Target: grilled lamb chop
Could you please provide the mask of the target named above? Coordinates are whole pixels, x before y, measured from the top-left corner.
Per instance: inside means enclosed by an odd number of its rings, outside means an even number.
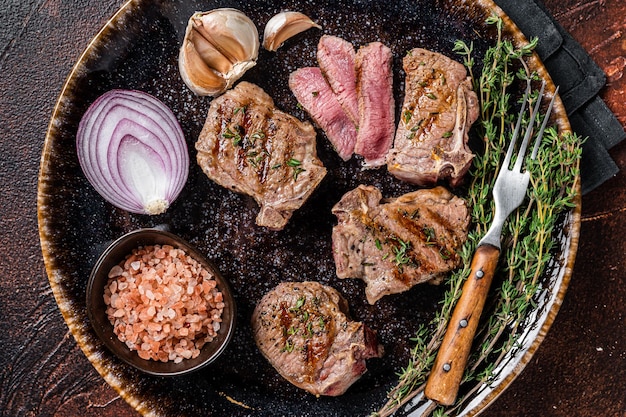
[[[395,106],[392,87],[393,81],[392,64],[393,58],[391,50],[380,42],[374,42],[360,48],[356,55],[355,61],[357,77],[357,90],[360,120],[355,148],[355,153],[364,156],[365,168],[374,168],[385,164],[387,154],[392,144],[395,131],[395,117],[394,112]]]
[[[252,325],[255,340],[261,352],[282,376],[293,384],[315,395],[337,396],[342,394],[367,371],[365,359],[382,356],[383,348],[378,343],[375,333],[362,323],[353,321],[347,317],[348,309],[347,301],[333,288],[314,282],[289,283],[280,284],[264,296],[253,312]]]
[[[338,101],[337,97],[324,77],[320,69],[315,67],[305,67],[297,70],[289,76],[289,87],[298,101],[310,115],[318,126],[322,129],[338,154],[345,161],[349,160],[353,154],[357,132],[354,124]]]
[[[234,88],[211,102],[206,121],[196,144],[198,162],[207,176],[220,185],[238,192],[252,196],[261,207],[256,220],[258,225],[279,231],[284,227],[295,210],[301,207],[324,177],[327,171],[317,156],[316,149],[315,130],[309,123],[303,122],[275,108],[273,101],[259,86],[246,82],[241,82]]]
[[[332,90],[336,95],[339,102],[348,116],[357,127],[359,122],[359,114],[356,85],[355,52],[353,45],[349,42],[339,37],[327,35],[323,35],[318,43],[317,56],[318,63],[321,70]]]
[[[337,277],[342,278],[362,278],[366,284],[366,298],[371,305],[385,295],[403,292],[420,283],[439,278],[459,265],[460,260],[457,251],[467,239],[469,215],[465,202],[442,187],[415,191],[382,203],[382,195],[376,187],[362,185],[345,194],[332,210],[339,220],[332,233],[333,248]]]
[[[463,65],[441,54],[416,47],[403,58],[403,67],[406,73],[405,96],[393,147],[388,156],[388,171],[401,180],[424,186],[434,185],[439,179],[447,178],[451,186],[456,186],[470,167],[473,155],[467,145],[469,129],[478,116],[478,99],[471,86],[471,81]]]

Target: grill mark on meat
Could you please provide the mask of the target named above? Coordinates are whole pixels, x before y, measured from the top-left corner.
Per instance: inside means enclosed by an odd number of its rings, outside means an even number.
[[[411,235],[419,237],[415,240],[411,240],[413,243],[411,251],[416,263],[425,274],[436,274],[441,264],[431,261],[439,256],[448,258],[452,264],[457,264],[460,259],[457,252],[460,246],[456,240],[451,241],[446,240],[448,236],[455,236],[455,231],[450,221],[437,213],[427,209],[426,212],[430,215],[428,219],[422,217],[418,223],[403,215],[398,214],[392,219],[402,228],[406,230],[406,237],[402,240],[410,239]]]
[[[452,224],[451,220],[437,211],[426,208],[416,214],[415,212],[410,214],[397,212],[397,214],[394,218],[401,228],[406,230],[410,234],[420,235],[420,240],[426,245],[444,249],[446,243],[439,240],[440,236],[448,237],[451,236],[456,238],[455,231],[455,225]],[[459,246],[457,241],[452,242],[456,250]],[[456,218],[456,225],[463,219]]]
[[[317,156],[315,136],[315,131],[309,123],[303,122],[275,108],[273,101],[260,87],[247,82],[240,82],[237,86],[211,102],[206,121],[196,144],[198,163],[208,177],[217,183],[234,191],[252,196],[261,207],[255,223],[273,230],[282,230],[295,211],[301,207],[325,176],[326,170]]]
[[[373,219],[367,219],[368,230],[372,232],[372,238],[380,243],[383,256],[390,254],[388,259],[394,279],[398,280],[408,286],[418,273],[427,274],[433,274],[439,269],[439,265],[431,260],[447,246],[429,239],[424,229],[428,226],[413,223],[404,216],[400,215],[395,216],[391,213],[386,213],[391,215],[391,220],[396,222],[399,227],[395,230],[389,228]],[[412,242],[405,254],[407,259],[405,263],[399,264],[393,260],[393,254],[399,252],[402,248],[401,242]],[[405,232],[402,232],[401,228],[405,228]],[[368,261],[363,264],[368,266]]]
[[[329,330],[326,335],[326,339],[315,338],[313,334],[309,335],[314,339],[305,339],[301,351],[304,362],[304,372],[302,376],[307,383],[314,383],[316,378],[319,363],[325,361],[335,337],[334,332]],[[307,324],[301,320],[300,314],[293,314],[293,307],[289,307],[286,302],[280,302],[280,323],[282,334],[281,342],[283,346],[287,346],[289,337],[301,332],[304,334],[312,332],[312,327],[307,329]],[[303,314],[307,314],[307,322],[312,323],[316,320],[324,320],[329,329],[333,329],[330,323],[331,317],[320,315],[307,305],[300,308]]]
[[[366,284],[366,295],[369,303],[373,304],[384,295],[405,291],[419,283],[435,279],[458,266],[460,258],[456,252],[466,240],[469,221],[469,215],[465,202],[442,187],[420,190],[381,203],[382,195],[376,187],[362,185],[345,194],[332,210],[339,222],[333,229],[333,255],[335,260],[337,277],[342,278],[362,278]]]
[[[285,341],[287,328],[288,330],[291,325],[292,320],[287,310],[288,308],[287,303],[285,302],[281,302],[280,305],[280,323],[282,327],[283,331],[283,342]]]
[[[399,281],[408,286],[413,278],[412,270],[419,268],[423,268],[424,266],[418,252],[411,246],[405,254],[407,259],[405,263],[394,265],[393,254],[402,250],[402,245],[400,242],[406,242],[391,230],[380,225],[375,229],[373,229],[373,238],[379,241],[381,246],[380,252],[384,253],[383,257],[389,256],[390,271],[394,279]],[[366,262],[363,266],[367,267],[370,263]],[[376,265],[375,261],[372,265]]]
[[[382,356],[382,346],[378,345],[375,334],[362,323],[351,321],[347,315],[347,301],[333,288],[314,282],[284,282],[265,294],[254,310],[251,321],[255,340],[261,352],[283,377],[295,385],[315,395],[340,395],[366,371],[365,359]]]
[[[419,217],[400,208],[388,210],[383,207],[380,213],[374,214],[372,218],[366,213],[359,213],[359,219],[372,234],[372,237],[390,248],[398,248],[398,241],[411,241],[411,247],[407,254],[411,259],[414,266],[418,266],[426,272],[432,272],[436,270],[435,264],[428,260],[432,257],[420,255],[425,250],[439,253],[443,250],[458,249],[460,245],[455,241],[449,243],[437,239],[438,236],[454,236],[455,230],[449,220],[435,211],[426,208],[421,211]],[[361,250],[353,245],[349,248],[358,254]],[[438,225],[443,229],[443,233],[437,233],[435,229]],[[381,215],[388,217],[389,221],[381,222]],[[451,256],[458,256],[453,250]],[[400,275],[398,279],[405,279]]]
[[[418,185],[429,186],[433,185],[440,179],[447,179],[452,187],[458,185],[469,168],[473,157],[471,150],[467,147],[468,131],[478,116],[478,99],[472,88],[470,79],[463,65],[441,54],[416,47],[403,58],[403,67],[406,73],[405,96],[401,111],[400,121],[395,134],[394,144],[387,161],[389,172],[398,178]]]
[[[393,58],[391,50],[380,42],[373,42],[360,48],[356,54],[357,93],[359,110],[359,126],[354,152],[364,157],[364,168],[375,168],[385,164],[387,154],[392,144],[395,131],[395,105],[392,85],[393,81],[392,64]]]
[[[305,376],[306,380],[309,384],[315,383],[316,379],[320,379],[321,382],[328,378],[328,374],[323,374],[323,371],[317,371],[321,368],[320,365],[324,363],[328,358],[330,352],[330,348],[334,342],[335,338],[335,331],[330,331],[328,335],[327,341],[321,341],[317,339],[306,339],[304,347],[304,351],[306,366]]]
[[[408,100],[405,105],[406,109],[403,113],[403,120],[412,139],[419,142],[425,140],[434,129],[441,128],[449,125],[452,120],[450,113],[453,109],[452,90],[448,90],[445,72],[433,66],[427,70],[420,68],[429,64],[414,58],[413,60],[406,60],[407,64],[405,70],[408,75],[420,70],[419,76],[411,79],[407,84],[407,89],[411,92],[404,97]],[[406,111],[414,111],[418,110],[419,118],[410,117],[407,121]],[[413,131],[416,126],[419,130]],[[418,133],[413,137],[413,133]],[[440,95],[444,96],[442,100]]]

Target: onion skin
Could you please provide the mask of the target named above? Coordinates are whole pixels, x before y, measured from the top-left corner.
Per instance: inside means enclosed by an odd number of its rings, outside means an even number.
[[[116,89],[103,94],[88,108],[80,122],[77,133],[76,142],[79,163],[89,182],[103,198],[118,208],[134,213],[154,215],[163,213],[178,196],[186,183],[189,169],[189,154],[183,132],[175,116],[166,105],[154,97],[141,91]]]

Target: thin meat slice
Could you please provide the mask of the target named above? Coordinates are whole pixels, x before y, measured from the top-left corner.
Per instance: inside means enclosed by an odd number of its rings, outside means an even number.
[[[317,56],[318,64],[323,74],[342,107],[352,121],[357,127],[360,119],[359,115],[356,84],[355,53],[353,45],[349,42],[339,37],[328,35],[323,35],[318,43]]]
[[[211,102],[206,121],[196,143],[198,163],[208,177],[228,189],[252,196],[260,206],[260,211],[256,219],[256,224],[275,230],[283,229],[294,211],[302,206],[326,175],[326,169],[316,154],[316,134],[313,126],[277,109],[271,97],[256,85],[242,81],[234,88]]]
[[[478,116],[478,99],[472,88],[471,81],[463,65],[441,54],[419,48],[410,51],[403,60],[403,65],[406,75],[405,96],[393,147],[388,156],[388,169],[390,173],[402,180],[424,186],[431,186],[441,179],[447,179],[452,187],[458,185],[471,165],[473,154],[467,145],[469,129]]]
[[[332,233],[333,253],[338,278],[361,278],[366,284],[366,296],[369,303],[373,304],[385,295],[403,292],[417,284],[439,278],[459,265],[461,259],[457,252],[468,237],[469,213],[464,200],[455,196],[443,187],[420,190],[383,202],[381,192],[374,186],[361,186],[345,194],[332,210],[339,220]]]
[[[395,131],[395,117],[394,112],[395,106],[393,96],[392,51],[380,42],[374,42],[360,48],[356,55],[357,89],[360,119],[355,148],[355,153],[364,157],[364,167],[369,168],[374,168],[385,164],[387,154],[392,144]]]
[[[348,304],[338,291],[331,287],[312,281],[307,282],[284,282],[265,294],[254,310],[251,323],[256,343],[261,352],[281,376],[293,384],[315,395],[337,396],[342,394],[367,371],[366,359],[383,356],[383,346],[378,344],[376,334],[361,322],[352,321],[348,316]]]
[[[318,126],[322,129],[340,157],[345,161],[351,158],[356,141],[357,132],[354,124],[343,109],[319,68],[313,67],[305,67],[297,70],[289,76],[289,86],[298,101],[313,119]]]

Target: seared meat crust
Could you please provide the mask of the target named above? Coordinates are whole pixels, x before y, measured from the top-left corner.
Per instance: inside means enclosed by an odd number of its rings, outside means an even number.
[[[467,145],[469,129],[478,116],[478,99],[472,88],[471,81],[463,65],[441,54],[416,47],[403,58],[403,67],[406,74],[405,96],[393,146],[387,158],[389,172],[400,179],[423,186],[431,186],[441,179],[448,179],[451,186],[457,186],[471,165],[473,154]]]
[[[205,124],[196,143],[197,161],[207,176],[217,183],[234,191],[252,196],[261,207],[256,220],[256,224],[275,230],[283,229],[294,211],[301,207],[326,175],[326,169],[318,158],[316,150],[316,133],[311,125],[275,108],[273,100],[259,86],[246,82],[241,82],[233,89],[212,101]]]
[[[315,395],[337,396],[342,394],[367,371],[365,359],[382,356],[383,352],[382,346],[378,345],[375,333],[362,323],[353,321],[347,317],[348,309],[347,301],[334,289],[316,282],[286,282],[280,284],[264,296],[253,312],[252,325],[255,340],[261,352],[280,374],[291,383]]]
[[[460,261],[457,251],[467,239],[469,215],[465,202],[442,187],[419,190],[382,203],[382,195],[376,187],[362,185],[346,194],[331,210],[339,220],[332,233],[333,248],[337,277],[342,278],[362,278],[366,284],[366,298],[371,305],[385,295],[406,291],[417,284],[437,278],[457,267]]]

